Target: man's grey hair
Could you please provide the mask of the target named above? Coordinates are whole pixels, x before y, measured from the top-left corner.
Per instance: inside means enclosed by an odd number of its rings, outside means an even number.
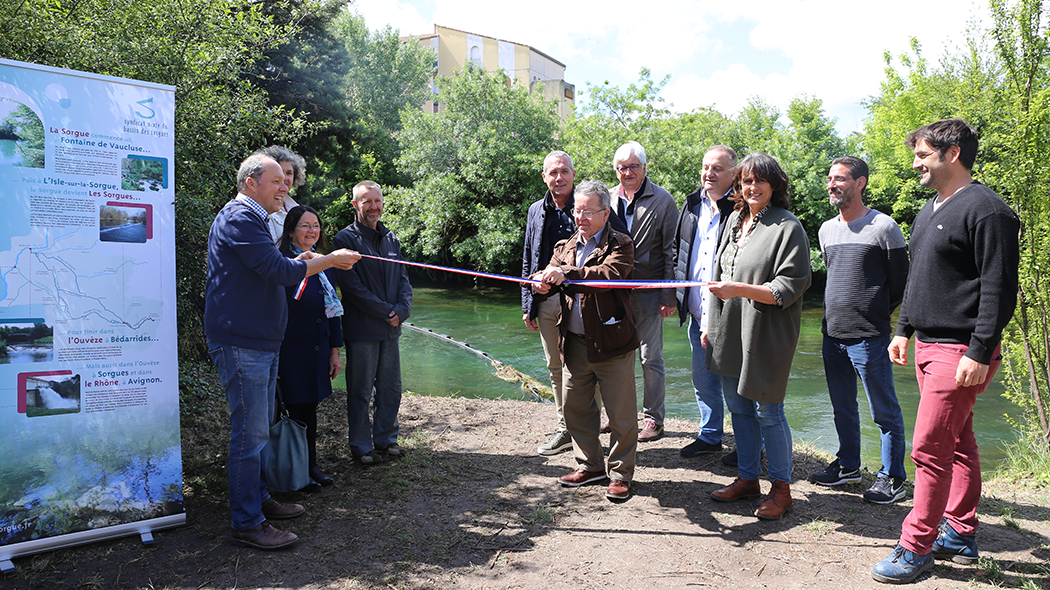
[[[738,157],[736,151],[732,148],[728,146],[719,144],[709,147],[705,152],[705,157],[708,153],[717,152],[725,153],[729,157],[731,166],[735,168],[738,164]]]
[[[559,150],[553,150],[544,158],[543,165],[543,171],[546,172],[548,162],[555,159],[563,159],[568,160],[569,168],[574,171],[574,165],[572,159],[566,152]]]
[[[254,153],[242,162],[239,168],[237,176],[237,188],[242,194],[247,187],[246,182],[249,177],[258,182],[270,163],[277,163],[274,159],[260,153]]]
[[[364,180],[355,185],[352,190],[353,201],[357,201],[360,196],[364,193],[371,190],[379,190],[382,195],[382,190],[379,184],[370,180]]]
[[[584,196],[597,195],[599,198],[599,202],[602,209],[611,209],[611,199],[608,187],[601,180],[585,180],[576,186],[575,194],[578,196]]]
[[[305,177],[306,163],[304,158],[291,150],[282,146],[274,145],[261,149],[254,153],[268,156],[280,164],[286,162],[291,163],[293,170],[293,177],[292,186],[297,187],[305,184]]]
[[[645,165],[647,161],[645,151],[642,145],[636,141],[629,141],[618,148],[615,153],[613,159],[613,164],[614,168],[620,162],[627,160],[631,155],[635,155],[641,165]]]

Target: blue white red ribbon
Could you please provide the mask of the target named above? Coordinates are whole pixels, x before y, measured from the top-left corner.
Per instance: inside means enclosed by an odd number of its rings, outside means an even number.
[[[599,288],[654,289],[693,287],[706,287],[710,283],[705,281],[665,281],[661,280],[643,281],[622,280],[618,281],[576,281],[566,280],[561,284]],[[385,258],[362,254],[361,258],[392,262],[405,265],[471,276],[513,282],[521,284],[541,284],[541,280],[467,270],[402,260]]]

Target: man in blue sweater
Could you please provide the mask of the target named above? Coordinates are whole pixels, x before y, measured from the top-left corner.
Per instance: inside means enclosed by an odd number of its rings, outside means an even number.
[[[281,166],[271,158],[257,154],[243,161],[238,172],[238,196],[226,204],[216,217],[209,233],[206,289],[205,328],[210,356],[217,367],[230,407],[231,438],[228,461],[229,502],[232,516],[231,535],[234,543],[260,549],[277,549],[296,542],[296,535],[273,528],[267,520],[293,518],[305,512],[303,506],[281,504],[269,496],[263,472],[263,457],[273,412],[279,350],[288,320],[284,285],[295,285],[306,277],[330,268],[349,269],[361,257],[355,252],[343,249],[324,256],[306,252],[297,259],[286,259],[273,244],[267,225],[267,215],[278,210],[289,188]]]
[[[920,184],[938,192],[920,211],[912,226],[910,244],[911,266],[895,335],[888,348],[891,362],[906,365],[909,336],[916,335],[915,362],[920,395],[911,456],[916,466],[913,508],[902,525],[902,534],[892,554],[876,565],[871,575],[880,582],[907,584],[932,567],[934,558],[949,559],[957,563],[975,563],[978,557],[975,536],[978,525],[976,513],[981,491],[981,475],[978,448],[973,429],[973,410],[977,395],[986,390],[1001,362],[1000,343],[1002,332],[1014,313],[1018,287],[1020,219],[996,193],[970,177],[978,146],[976,131],[960,119],[945,119],[920,128],[909,135],[906,143],[914,152],[913,168],[920,172]]]

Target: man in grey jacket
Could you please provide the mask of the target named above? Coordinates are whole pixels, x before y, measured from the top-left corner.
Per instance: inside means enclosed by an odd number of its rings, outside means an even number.
[[[643,147],[637,142],[632,141],[621,145],[614,154],[613,163],[620,184],[612,189],[612,208],[627,227],[635,247],[634,268],[631,280],[674,280],[674,246],[678,209],[670,193],[647,179],[646,155]],[[665,370],[662,356],[663,342],[663,320],[673,314],[676,308],[676,294],[674,288],[662,289],[641,289],[632,291],[631,298],[634,318],[641,344],[640,354],[644,385],[643,405],[644,417],[638,440],[644,442],[659,439],[663,434],[665,387]]]

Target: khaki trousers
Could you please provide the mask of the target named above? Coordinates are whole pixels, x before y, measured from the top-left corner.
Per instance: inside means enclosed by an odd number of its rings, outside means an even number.
[[[566,430],[563,407],[564,398],[561,353],[559,349],[559,329],[558,324],[561,314],[561,306],[560,295],[556,294],[540,302],[537,311],[537,322],[542,346],[550,376],[551,383],[558,420],[558,431]]]
[[[568,332],[564,344],[565,360],[563,375],[565,391],[564,412],[566,427],[572,438],[575,457],[580,466],[589,471],[605,471],[610,478],[631,481],[634,473],[638,431],[637,412],[637,398],[634,373],[635,351],[613,359],[597,363],[590,363],[587,358],[587,348],[584,337]],[[607,470],[599,438],[600,420],[599,402],[595,395],[598,385],[601,389],[601,401],[605,406],[612,428]]]

